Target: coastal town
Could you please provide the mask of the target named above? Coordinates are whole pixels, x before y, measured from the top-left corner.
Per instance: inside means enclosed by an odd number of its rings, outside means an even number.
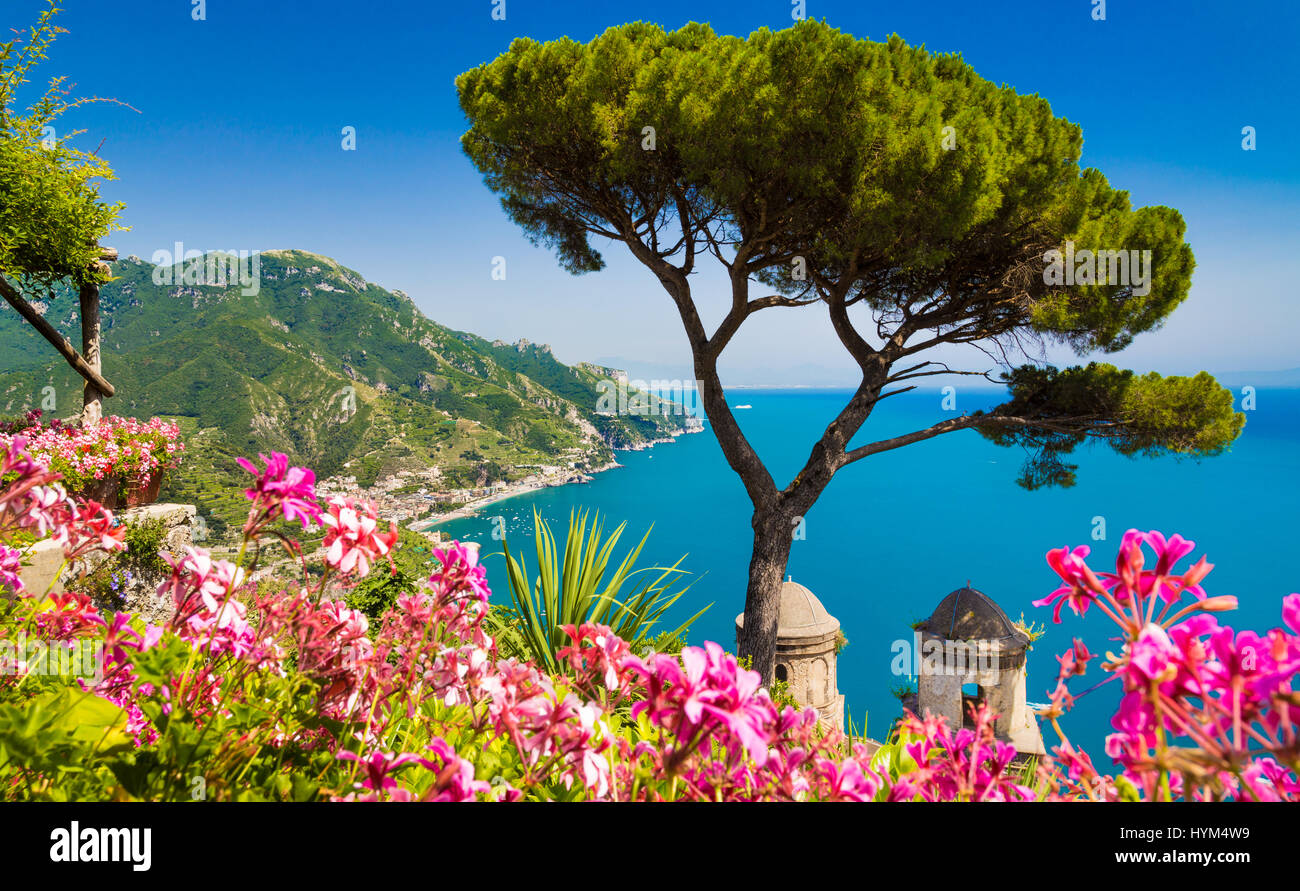
[[[593,468],[584,461],[581,450],[572,450],[572,454],[561,457],[573,459],[555,464],[520,465],[513,469],[530,471],[524,477],[513,481],[500,481],[477,487],[447,488],[442,470],[435,466],[412,471],[403,470],[380,479],[372,487],[360,486],[355,476],[332,476],[321,482],[318,489],[326,498],[339,496],[373,501],[381,518],[425,535],[437,543],[442,537],[433,530],[446,522],[476,515],[489,505],[535,490],[566,485],[590,483],[595,474],[622,466],[615,460]],[[677,436],[703,432],[705,428],[702,419],[685,415],[682,425],[665,436],[629,446],[627,451],[639,451],[664,443],[674,442]]]

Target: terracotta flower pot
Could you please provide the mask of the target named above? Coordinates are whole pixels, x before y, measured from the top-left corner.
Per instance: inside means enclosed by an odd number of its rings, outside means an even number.
[[[131,508],[152,504],[157,502],[163,475],[156,473],[147,484],[141,484],[138,480],[130,482],[123,487],[123,495],[126,507]]]
[[[93,481],[75,493],[78,498],[95,501],[110,510],[118,510],[122,505],[122,482],[116,477],[111,476],[100,480]]]

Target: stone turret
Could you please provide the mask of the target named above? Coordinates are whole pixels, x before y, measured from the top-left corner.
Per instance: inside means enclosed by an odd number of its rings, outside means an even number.
[[[817,708],[823,722],[838,727],[843,727],[844,698],[837,688],[837,646],[840,629],[840,622],[829,614],[818,598],[807,588],[791,579],[782,584],[778,617],[775,678],[788,683],[791,694],[801,706]],[[737,642],[742,634],[744,615],[736,617]]]
[[[988,596],[968,585],[947,595],[918,629],[921,636],[921,667],[915,703],[918,712],[945,716],[952,728],[970,724],[969,706],[984,702],[998,715],[993,730],[999,738],[1012,743],[1021,754],[1044,754],[1045,750],[1036,717],[1026,703],[1026,658],[1031,640],[1028,634],[1011,622],[1002,609]]]

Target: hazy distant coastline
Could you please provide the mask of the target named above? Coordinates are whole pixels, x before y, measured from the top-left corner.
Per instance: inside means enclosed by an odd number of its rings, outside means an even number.
[[[518,496],[543,489],[591,482],[595,474],[623,466],[616,459],[593,469],[587,473],[575,474],[580,478],[575,481],[572,474],[552,480],[546,478],[530,477],[506,485],[503,490],[468,502],[443,514],[418,520],[408,526],[412,531],[429,532],[442,525],[456,520],[479,516],[486,507]],[[703,427],[692,429],[679,428],[668,436],[651,440],[630,449],[621,449],[616,451],[641,451],[662,444],[675,442],[677,437],[703,432]]]

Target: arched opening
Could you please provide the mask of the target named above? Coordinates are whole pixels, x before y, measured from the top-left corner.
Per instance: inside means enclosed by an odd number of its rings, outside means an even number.
[[[962,724],[966,727],[973,727],[972,708],[977,708],[979,704],[985,701],[985,691],[977,683],[968,683],[962,685]]]
[[[808,681],[808,693],[809,703],[814,705],[824,702],[828,699],[828,682],[829,674],[826,659],[819,658],[813,661]]]
[[[774,673],[776,680],[783,682],[788,682],[788,672],[786,666],[782,664],[776,664]]]

